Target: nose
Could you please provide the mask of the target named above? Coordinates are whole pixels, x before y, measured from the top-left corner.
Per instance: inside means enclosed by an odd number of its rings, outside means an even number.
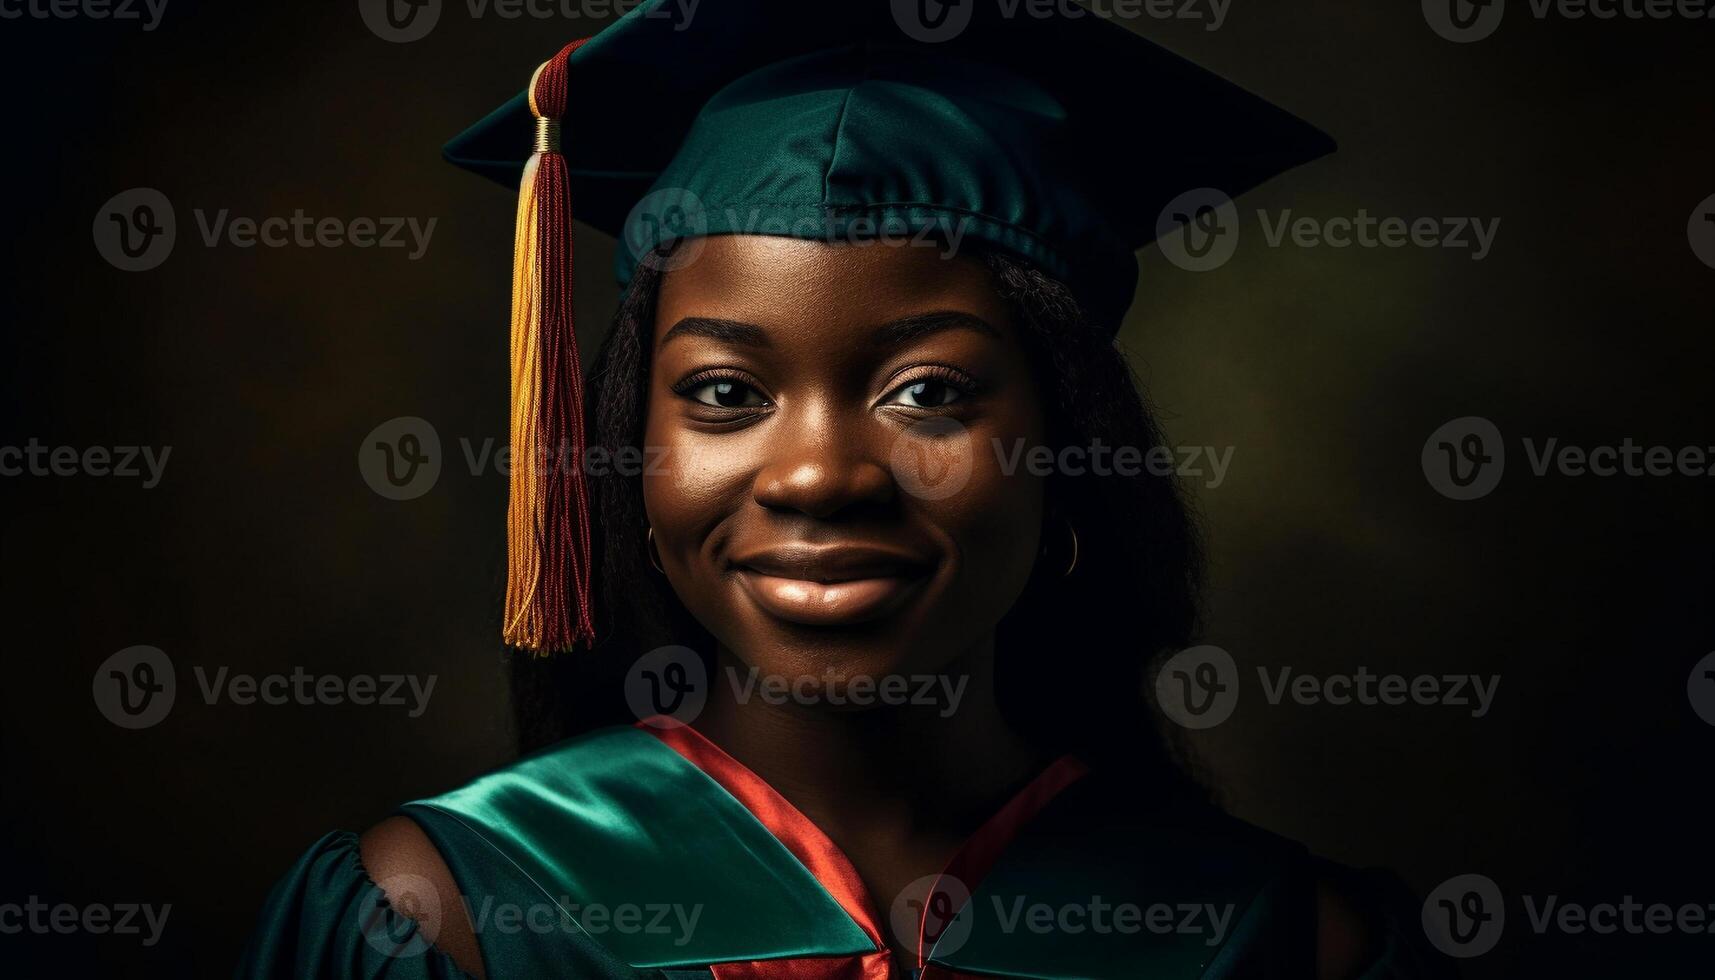
[[[760,469],[753,482],[753,499],[766,509],[795,511],[819,519],[830,519],[849,509],[886,504],[893,500],[896,486],[891,470],[871,452],[869,441],[833,425],[808,422],[779,427],[784,437],[770,449],[771,461]]]

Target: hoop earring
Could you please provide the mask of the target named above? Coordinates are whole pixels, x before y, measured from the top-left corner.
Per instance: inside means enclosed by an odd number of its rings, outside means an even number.
[[[659,560],[658,552],[655,546],[653,531],[652,527],[649,527],[646,537],[646,550],[650,563],[655,570],[663,575],[667,574],[666,573]]]
[[[1062,578],[1070,577],[1078,564],[1079,556],[1079,540],[1075,528],[1068,519],[1062,518],[1071,538],[1071,560],[1061,574]],[[1051,549],[1045,538],[1039,552],[1039,560],[1047,558]]]
[[[1070,562],[1062,574],[1062,578],[1069,578],[1077,566],[1079,558],[1079,540],[1074,527],[1068,519],[1066,525],[1071,536],[1072,548],[1072,553]]]

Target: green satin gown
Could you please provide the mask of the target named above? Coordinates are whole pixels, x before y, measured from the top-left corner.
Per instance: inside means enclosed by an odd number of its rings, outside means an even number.
[[[1068,758],[1051,765],[975,834],[945,871],[884,909],[874,907],[852,865],[820,831],[761,779],[689,728],[639,726],[600,730],[544,750],[452,792],[401,807],[439,849],[464,899],[488,977],[888,980],[904,977],[1127,978],[1310,977],[1315,959],[1315,879],[1333,869],[1294,844],[1194,802],[1165,803],[1143,811],[1103,776]],[[417,924],[389,903],[361,865],[357,835],[342,830],[320,838],[273,889],[237,975],[245,978],[420,978],[465,976]],[[1379,881],[1370,910],[1380,923],[1367,978],[1440,975],[1421,951],[1414,915]]]

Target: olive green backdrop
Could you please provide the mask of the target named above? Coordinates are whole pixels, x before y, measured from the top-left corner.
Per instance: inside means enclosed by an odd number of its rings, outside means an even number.
[[[0,477],[0,785],[5,807],[0,901],[172,903],[159,945],[119,936],[0,935],[8,975],[225,973],[271,880],[324,829],[365,827],[397,802],[443,789],[509,757],[498,618],[506,481],[493,466],[473,475],[462,442],[505,441],[510,196],[439,163],[438,144],[523,85],[535,63],[600,22],[481,16],[450,0],[427,38],[392,44],[366,27],[357,3],[170,3],[157,30],[102,20],[0,19],[0,76],[5,82],[5,381],[0,446],[172,446],[161,484],[84,476]],[[1710,22],[1538,19],[1518,0],[1492,38],[1458,45],[1436,36],[1416,3],[1234,1],[1223,23],[1150,19],[1130,26],[1329,129],[1343,150],[1241,199],[1238,252],[1218,270],[1191,274],[1147,249],[1138,301],[1122,335],[1176,444],[1233,447],[1225,482],[1192,481],[1211,536],[1211,640],[1234,654],[1248,683],[1232,720],[1194,739],[1236,812],[1345,862],[1395,867],[1421,895],[1456,874],[1485,873],[1510,896],[1715,903],[1709,786],[1715,729],[1693,713],[1686,677],[1714,646],[1709,477],[1534,477],[1521,442],[1715,446],[1710,379],[1715,277],[1686,239],[1693,208],[1715,192]],[[1535,936],[1515,900],[1500,947],[1467,963],[1467,975],[1707,976],[1715,936]],[[1498,698],[1485,718],[1448,706],[1269,706],[1253,679],[1258,665],[1311,673],[1498,674]],[[241,673],[435,674],[429,707],[204,704],[192,667]],[[1255,210],[1278,216],[1478,217],[1501,222],[1489,255],[1453,248],[1270,247]],[[205,246],[196,222],[203,215],[436,219],[428,249]],[[1429,434],[1451,418],[1489,418],[1507,439],[1506,477],[1483,499],[1458,502],[1435,492],[1419,464]],[[177,666],[177,702],[164,722],[133,732],[108,722],[91,696],[98,664],[139,643],[162,648]],[[439,481],[413,500],[386,500],[364,481],[358,455],[372,429],[401,415],[428,419],[442,441]],[[119,272],[96,251],[103,202],[138,186],[166,194],[178,221],[173,254],[150,271]],[[579,229],[579,321],[595,330],[612,310],[611,242]],[[1136,91],[1134,127],[1174,93]],[[650,110],[650,79],[626,93],[592,93]]]

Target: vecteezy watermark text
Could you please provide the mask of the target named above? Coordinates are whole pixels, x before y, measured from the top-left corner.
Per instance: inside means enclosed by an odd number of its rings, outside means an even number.
[[[1236,908],[1230,904],[1160,900],[1144,902],[1100,894],[1070,898],[1058,894],[1052,902],[1030,894],[988,894],[985,901],[974,901],[967,885],[954,875],[927,875],[906,885],[889,906],[889,923],[899,948],[914,951],[921,945],[931,946],[938,955],[949,955],[966,944],[979,918],[986,921],[982,933],[1083,936],[1152,934],[1196,937],[1207,947],[1218,947],[1226,939]]]
[[[947,717],[956,712],[969,682],[969,676],[923,675],[841,675],[829,668],[822,675],[808,674],[795,676],[765,675],[753,666],[742,672],[730,666],[724,669],[737,703],[743,704],[753,699],[773,705],[798,704],[806,705],[825,704],[837,707],[860,707],[915,705],[937,707],[941,717]]]
[[[1416,248],[1466,253],[1472,262],[1481,262],[1491,254],[1502,218],[1470,216],[1378,216],[1361,207],[1353,214],[1328,217],[1296,214],[1291,208],[1274,213],[1259,208],[1256,213],[1266,247],[1389,249]],[[1215,188],[1197,188],[1178,195],[1161,210],[1156,225],[1158,245],[1167,261],[1187,271],[1206,272],[1222,267],[1235,255],[1242,231],[1239,211],[1229,195]]]
[[[1626,436],[1619,444],[1578,445],[1554,436],[1538,439],[1528,436],[1520,439],[1530,473],[1541,479],[1553,473],[1564,478],[1715,477],[1715,446],[1643,445]],[[1464,416],[1445,423],[1431,433],[1421,450],[1421,466],[1428,483],[1439,493],[1453,500],[1472,500],[1486,496],[1497,488],[1506,469],[1508,454],[1503,436],[1494,422],[1479,416]]]
[[[425,713],[439,675],[387,674],[317,675],[295,665],[288,673],[253,674],[233,672],[225,665],[211,672],[199,664],[192,667],[204,703],[211,706],[223,700],[238,706],[269,705],[329,706],[347,704],[361,706],[404,707],[412,719]],[[98,710],[114,724],[127,730],[153,727],[167,716],[177,699],[177,672],[171,659],[158,647],[142,645],[119,650],[97,667],[92,679],[92,694]]]
[[[1693,901],[1642,901],[1631,894],[1578,901],[1556,893],[1518,895],[1529,930],[1538,935],[1554,934],[1602,936],[1687,935],[1715,936],[1715,902]],[[1423,905],[1422,920],[1427,938],[1444,953],[1457,958],[1471,958],[1489,952],[1498,944],[1508,920],[1507,898],[1493,879],[1481,874],[1461,874],[1444,882],[1429,893]]]
[[[173,447],[129,446],[93,446],[80,449],[69,446],[46,446],[33,436],[24,446],[0,446],[0,476],[64,477],[83,476],[102,478],[132,479],[141,478],[141,489],[150,490],[159,485]]]
[[[1225,23],[1232,0],[890,0],[895,23],[907,37],[919,42],[937,43],[956,39],[970,26],[977,3],[990,3],[1003,19],[1074,19],[1093,17],[1121,21],[1148,19],[1202,22],[1206,31],[1218,31]]]
[[[152,32],[159,26],[168,4],[168,0],[0,0],[0,20],[32,19],[37,20],[80,20],[130,22],[140,22],[143,33]]]
[[[1068,476],[1133,477],[1144,475],[1210,478],[1203,484],[1209,489],[1218,488],[1224,481],[1236,447],[1193,446],[1167,447],[1110,446],[1097,437],[1089,446],[1064,446],[1057,449],[1041,445],[1031,446],[1021,437],[1013,440],[1010,449],[999,437],[991,440],[1002,474],[1012,477],[1021,469],[1034,476],[1064,475]],[[1204,460],[1209,464],[1208,474],[1201,466]]]
[[[299,207],[289,216],[235,216],[228,207],[210,211],[198,207],[192,211],[204,247],[265,248],[343,248],[404,250],[407,261],[417,261],[427,252],[438,219],[409,216],[312,217]],[[111,197],[97,213],[91,230],[96,249],[111,265],[125,271],[145,271],[158,267],[171,255],[178,236],[175,209],[165,194],[152,188],[134,188]]]
[[[411,500],[425,495],[438,483],[443,467],[441,440],[437,429],[427,420],[414,416],[400,416],[381,423],[364,436],[358,450],[358,470],[364,481],[379,495],[392,500]],[[538,446],[534,465],[548,473],[580,471],[590,478],[655,476],[661,473],[667,447],[635,447],[578,446],[567,439],[556,445]],[[491,437],[459,436],[458,441],[466,470],[474,478],[492,473],[509,478],[518,461],[510,445]]]
[[[493,895],[474,896],[460,894],[457,902],[476,935],[645,935],[661,937],[678,948],[692,941],[705,906],[666,902],[631,902],[612,904],[581,902],[566,893],[527,904],[498,901]],[[440,933],[447,913],[435,884],[422,876],[399,873],[369,886],[354,907],[359,929],[371,947],[391,958],[406,958],[426,953]]]
[[[1378,673],[1361,664],[1354,673],[1300,674],[1290,667],[1258,667],[1256,673],[1267,704],[1277,707],[1289,702],[1300,706],[1333,708],[1412,705],[1448,707],[1466,710],[1473,719],[1488,716],[1494,704],[1500,680],[1499,675]],[[1210,729],[1228,720],[1236,710],[1241,688],[1240,672],[1233,657],[1219,646],[1203,645],[1179,652],[1162,663],[1155,681],[1156,702],[1164,714],[1178,724],[1192,730]]]
[[[1528,15],[1539,22],[1554,18],[1570,21],[1657,20],[1696,20],[1715,19],[1715,3],[1710,0],[1528,0]],[[1490,37],[1500,26],[1507,9],[1507,0],[1421,0],[1425,20],[1439,36],[1456,43],[1470,43]]]
[[[49,903],[32,894],[23,902],[0,902],[0,934],[75,935],[141,935],[143,947],[153,947],[158,943],[172,908],[170,903],[157,906],[145,903],[94,903],[81,906],[68,903]]]
[[[911,706],[932,708],[941,718],[953,715],[962,703],[970,678],[964,675],[914,674],[867,675],[839,673],[829,667],[819,674],[808,672],[794,675],[766,674],[753,665],[742,668],[729,665],[722,670],[735,704],[756,701],[778,706],[790,704],[858,709]],[[705,708],[712,685],[702,656],[689,647],[674,645],[654,649],[634,662],[624,682],[625,699],[636,717],[656,727],[671,728],[692,723]]]
[[[676,32],[689,27],[701,0],[577,0],[464,0],[468,15],[473,21],[492,17],[503,20],[523,19],[576,21],[616,19],[645,4],[651,4],[640,16],[647,19],[668,21]],[[361,18],[372,33],[383,40],[395,43],[409,43],[426,37],[438,23],[444,6],[443,0],[358,0]],[[589,25],[584,31],[593,34],[596,25]]]
[[[619,235],[624,244],[645,266],[662,271],[682,270],[698,259],[711,230],[785,237],[858,247],[906,247],[935,249],[940,258],[957,256],[973,219],[937,213],[911,216],[896,212],[842,212],[817,208],[789,215],[765,208],[707,207],[693,191],[676,187],[662,187],[650,192],[633,206]]]

